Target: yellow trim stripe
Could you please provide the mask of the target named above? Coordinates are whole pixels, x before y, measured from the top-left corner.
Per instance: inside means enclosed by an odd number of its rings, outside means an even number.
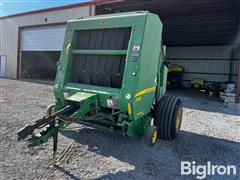
[[[139,92],[135,95],[135,99],[136,98],[145,94],[152,93],[150,92],[155,92],[156,88],[157,87],[149,87],[151,88],[147,88]]]
[[[132,113],[132,108],[130,103],[128,103],[128,114],[131,115]]]

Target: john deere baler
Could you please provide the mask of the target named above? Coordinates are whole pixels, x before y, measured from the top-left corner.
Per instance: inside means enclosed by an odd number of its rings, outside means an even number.
[[[180,128],[182,116],[182,106],[180,101],[177,97],[164,95],[166,90],[167,68],[163,65],[164,55],[164,49],[162,43],[162,32],[163,26],[158,16],[147,12],[132,12],[128,13],[115,14],[82,18],[68,21],[63,48],[58,66],[54,89],[54,94],[56,99],[56,103],[47,109],[47,116],[37,121],[32,125],[27,125],[18,132],[19,139],[23,139],[30,134],[34,134],[35,129],[40,128],[45,129],[39,133],[34,135],[29,139],[33,145],[38,145],[47,141],[50,137],[54,137],[55,146],[54,150],[56,152],[57,132],[71,123],[79,123],[84,125],[102,129],[119,131],[131,137],[146,136],[147,141],[152,145],[156,142],[157,136],[164,139],[172,139],[176,137],[177,133]]]

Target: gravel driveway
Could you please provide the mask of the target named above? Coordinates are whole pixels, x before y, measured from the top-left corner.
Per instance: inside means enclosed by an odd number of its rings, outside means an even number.
[[[157,144],[153,147],[148,147],[145,143],[144,138],[138,139],[132,139],[113,134],[104,133],[94,129],[73,124],[61,132],[59,138],[59,149],[58,154],[63,156],[61,164],[58,169],[52,169],[47,167],[52,155],[52,140],[45,144],[34,148],[28,148],[25,141],[17,141],[16,131],[28,123],[30,123],[44,115],[44,111],[47,105],[54,102],[52,90],[52,86],[20,81],[4,79],[0,79],[0,153],[0,179],[99,179],[172,179],[195,178],[192,176],[180,176],[180,161],[194,161],[198,164],[204,165],[210,160],[212,164],[225,165],[237,165],[237,176],[207,176],[211,179],[240,179],[240,112],[236,109],[229,109],[228,106],[218,102],[181,97],[184,104],[184,111],[182,129],[177,139],[171,142],[159,140]]]

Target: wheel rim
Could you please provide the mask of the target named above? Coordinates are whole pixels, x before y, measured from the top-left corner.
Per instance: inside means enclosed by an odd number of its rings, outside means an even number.
[[[54,107],[52,107],[49,114],[50,114],[50,116],[54,114]]]
[[[55,111],[55,105],[51,104],[53,105],[49,105],[47,108],[47,113],[46,111],[47,116],[51,116]]]
[[[179,110],[177,115],[176,118],[176,129],[179,129],[180,128],[181,118],[181,111]]]
[[[157,132],[156,129],[153,133],[152,138],[152,143],[155,143],[157,139]]]

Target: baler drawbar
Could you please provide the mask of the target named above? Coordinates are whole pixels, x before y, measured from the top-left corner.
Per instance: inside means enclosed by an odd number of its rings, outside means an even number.
[[[36,121],[35,122],[35,123],[31,125],[27,125],[21,129],[17,132],[18,136],[18,140],[24,139],[29,135],[30,135],[37,129],[43,128],[47,126],[49,126],[47,130],[53,129],[54,121],[56,121],[57,118],[61,118],[62,119],[70,115],[78,109],[80,107],[76,104],[74,105],[70,105],[56,112],[49,116],[44,116],[43,118]],[[42,132],[45,132],[43,131],[39,133],[42,135],[45,134]],[[42,138],[42,142],[44,141]],[[36,136],[35,141],[37,138]],[[40,135],[39,137],[41,137]],[[46,129],[45,131],[46,132]]]

